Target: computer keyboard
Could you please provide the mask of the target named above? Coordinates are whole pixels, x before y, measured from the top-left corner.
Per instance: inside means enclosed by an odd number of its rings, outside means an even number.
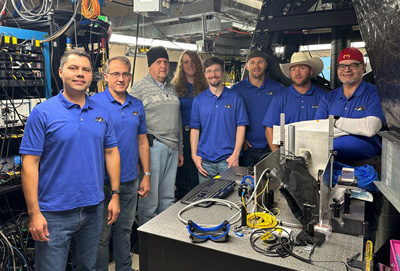
[[[189,204],[202,199],[215,198],[220,198],[222,199],[228,196],[233,190],[236,182],[234,181],[223,179],[213,179],[208,181],[201,183],[190,191],[190,192],[183,197],[180,202],[185,204]],[[213,204],[215,202],[203,202],[196,205],[202,207],[207,207]]]

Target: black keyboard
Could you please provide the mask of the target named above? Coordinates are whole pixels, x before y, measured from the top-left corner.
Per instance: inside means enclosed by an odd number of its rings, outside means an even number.
[[[218,198],[222,199],[228,196],[233,190],[236,182],[234,181],[223,179],[213,179],[208,181],[201,183],[194,188],[183,197],[180,202],[185,204],[189,204],[197,201],[203,199],[214,198]],[[215,202],[210,202],[206,201],[208,202],[203,202],[196,205],[202,207],[207,207],[213,204]]]

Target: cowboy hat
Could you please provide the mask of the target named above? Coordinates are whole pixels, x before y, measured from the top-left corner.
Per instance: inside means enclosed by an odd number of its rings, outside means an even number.
[[[289,72],[290,67],[294,66],[295,65],[300,65],[302,64],[310,66],[313,70],[313,74],[312,77],[315,77],[323,71],[324,65],[322,61],[319,57],[311,58],[308,53],[302,52],[296,52],[292,55],[290,63],[283,64],[279,64],[282,72],[286,77],[290,78],[290,70]]]

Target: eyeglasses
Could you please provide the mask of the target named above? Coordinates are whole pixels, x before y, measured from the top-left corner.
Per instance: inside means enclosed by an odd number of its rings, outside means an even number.
[[[126,72],[122,73],[122,74],[118,72],[113,72],[115,73],[109,73],[110,76],[115,79],[118,78],[120,78],[121,74],[124,79],[125,79],[129,78],[130,74],[131,73]]]
[[[347,66],[350,70],[354,70],[358,68],[359,66],[360,65],[364,63],[352,63],[348,65],[340,64],[337,65],[338,70],[345,70]]]
[[[206,70],[205,73],[208,74],[217,73],[221,73],[222,71],[222,69],[218,68],[214,70]]]

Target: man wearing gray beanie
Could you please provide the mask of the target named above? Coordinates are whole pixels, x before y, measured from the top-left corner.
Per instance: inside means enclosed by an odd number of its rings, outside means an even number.
[[[139,225],[142,225],[166,209],[174,204],[174,190],[177,168],[183,164],[183,152],[181,124],[180,103],[175,89],[167,76],[169,71],[169,55],[164,47],[159,46],[157,47],[152,47],[147,53],[149,73],[142,79],[136,82],[132,87],[128,93],[141,100],[145,109],[147,132],[150,148],[150,172],[143,173],[150,176],[151,191],[146,198],[139,198],[138,211]]]
[[[271,79],[266,78],[265,72],[268,65],[267,60],[267,55],[261,50],[256,49],[247,54],[245,67],[249,72],[249,77],[232,86],[231,90],[236,92],[243,98],[246,108],[249,120],[249,124],[246,129],[245,140],[243,146],[243,154],[240,158],[239,162],[240,166],[254,166],[260,158],[266,155],[270,150],[268,143],[265,137],[265,128],[262,124],[265,115],[274,96],[283,91],[284,86]]]

